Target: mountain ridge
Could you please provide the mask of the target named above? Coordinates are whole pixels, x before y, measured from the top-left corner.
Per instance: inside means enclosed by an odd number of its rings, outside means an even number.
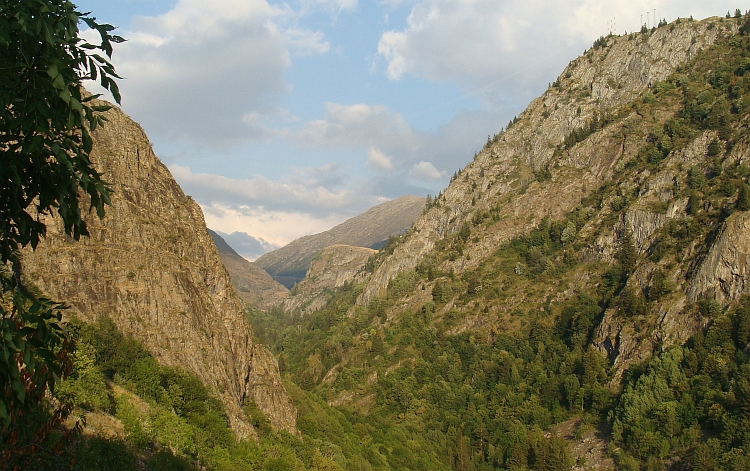
[[[121,333],[139,339],[162,364],[186,369],[194,374],[223,401],[232,429],[240,436],[255,435],[255,430],[242,410],[244,401],[254,401],[275,427],[295,433],[296,410],[281,383],[276,359],[266,348],[256,343],[242,307],[206,227],[200,207],[184,193],[155,154],[142,128],[115,106],[105,113],[106,125],[92,132],[93,144],[91,160],[112,188],[111,205],[102,221],[90,214],[85,215],[90,235],[74,242],[62,234],[58,222],[51,218],[47,221],[47,235],[34,251],[28,250],[23,254],[24,274],[49,297],[66,301],[71,307],[69,312],[89,322],[104,316],[110,317]]]
[[[264,254],[255,261],[256,265],[262,268],[278,281],[290,288],[295,283],[302,280],[314,255],[326,247],[337,244],[365,247],[370,247],[385,243],[389,237],[406,231],[424,208],[425,198],[414,196],[404,196],[378,205],[357,216],[353,217],[329,230],[321,233],[302,237],[277,250]]]

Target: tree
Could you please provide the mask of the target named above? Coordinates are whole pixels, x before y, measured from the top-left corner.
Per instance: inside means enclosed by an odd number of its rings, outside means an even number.
[[[633,239],[632,232],[627,228],[625,228],[622,235],[618,252],[616,254],[616,258],[620,263],[625,273],[625,276],[629,276],[635,268],[637,257],[637,251]]]
[[[114,79],[119,78],[110,62],[113,43],[121,43],[124,39],[111,33],[113,26],[99,23],[88,13],[82,13],[68,0],[4,0],[0,9],[0,230],[2,234],[0,249],[2,301],[0,305],[0,440],[7,444],[9,426],[41,400],[71,368],[74,340],[61,321],[62,304],[34,295],[22,282],[19,249],[28,246],[35,248],[46,232],[45,215],[56,214],[62,222],[65,233],[75,239],[88,234],[81,214],[80,199],[84,194],[89,207],[101,218],[109,201],[109,189],[88,158],[93,146],[90,132],[103,123],[100,113],[110,108],[93,102],[99,95],[87,95],[82,86],[83,80],[97,80],[120,103],[120,94]],[[79,37],[79,22],[98,32],[102,42],[93,45]]]
[[[750,210],[750,191],[747,184],[743,182],[740,186],[736,204],[736,209],[741,211],[745,211]]]

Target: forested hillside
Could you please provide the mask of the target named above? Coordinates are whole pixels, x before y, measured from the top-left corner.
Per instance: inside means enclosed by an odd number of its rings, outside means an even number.
[[[571,65],[547,92],[505,130],[494,137],[444,193],[434,199],[409,233],[382,249],[369,263],[370,280],[341,290],[322,311],[309,318],[290,316],[280,319],[256,312],[255,319],[292,381],[345,413],[359,441],[371,447],[365,456],[374,469],[566,469],[575,463],[585,469],[585,456],[573,456],[555,425],[580,417],[579,436],[596,426],[610,437],[613,462],[621,468],[748,469],[746,421],[748,298],[748,244],[750,222],[748,102],[750,89],[748,27],[744,18],[714,19],[699,22],[685,20],[627,36],[603,38]],[[671,62],[651,56],[653,78],[630,71],[641,83],[609,83],[590,69],[603,70],[640,51],[673,51],[683,45],[689,52],[684,63]],[[541,133],[551,147],[538,150],[535,126],[547,126],[553,131]],[[303,433],[320,433],[316,422],[297,421]],[[567,126],[570,130],[554,143],[554,131]]]

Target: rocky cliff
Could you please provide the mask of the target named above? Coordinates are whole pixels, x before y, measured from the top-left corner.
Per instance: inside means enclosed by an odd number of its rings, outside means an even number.
[[[106,113],[106,125],[95,130],[92,160],[112,189],[112,204],[101,221],[93,215],[86,217],[90,235],[75,243],[61,234],[55,221],[49,221],[47,237],[35,251],[24,254],[24,274],[52,299],[63,300],[72,307],[72,314],[89,321],[104,315],[111,317],[121,331],[142,341],[161,363],[190,370],[218,394],[224,403],[233,429],[241,436],[253,434],[252,426],[247,422],[242,411],[243,400],[254,400],[276,428],[295,432],[296,411],[281,383],[276,358],[264,347],[255,343],[241,305],[205,225],[201,210],[192,199],[184,194],[167,169],[156,157],[143,130],[116,107]]]
[[[283,301],[283,308],[288,311],[301,310],[304,315],[313,312],[325,305],[334,289],[339,288],[349,283],[356,283],[362,281],[364,274],[361,270],[372,256],[378,252],[374,249],[337,244],[325,248],[314,257],[311,262],[305,278],[292,289],[290,296]]]
[[[240,298],[251,305],[264,309],[268,309],[275,306],[279,306],[289,294],[289,290],[275,280],[266,272],[241,256],[217,233],[209,229],[209,233],[213,239],[222,261],[230,276],[233,285]]]
[[[598,289],[599,278],[591,276],[600,264],[612,266],[626,232],[632,235],[639,262],[627,288],[647,296],[655,273],[666,273],[667,283],[676,290],[666,298],[654,301],[648,317],[625,318],[618,304],[607,311],[595,335],[594,344],[619,367],[686,339],[709,321],[688,312],[690,304],[710,295],[726,305],[748,292],[746,240],[750,238],[744,213],[735,215],[722,222],[737,195],[731,188],[721,202],[703,187],[694,186],[694,179],[725,177],[729,188],[738,183],[723,172],[748,165],[747,143],[740,138],[729,142],[728,136],[745,129],[743,124],[707,125],[710,113],[728,113],[726,105],[709,91],[687,87],[688,75],[673,75],[680,71],[703,80],[714,76],[722,55],[710,47],[737,34],[739,24],[735,19],[711,18],[700,22],[684,19],[645,33],[603,38],[568,66],[553,85],[486,145],[419,219],[390,256],[379,259],[356,304],[366,307],[372,300],[389,296],[389,286],[434,262],[436,271],[468,279],[486,276],[486,264],[500,246],[546,223],[568,220],[576,243],[566,255],[589,265],[534,292],[503,294],[505,283],[493,272],[491,279],[477,280],[483,286],[498,286],[500,297],[508,296],[501,310],[487,305],[489,315],[476,313],[477,305],[460,308],[462,319],[454,332],[487,325],[508,326],[508,313],[520,309],[547,309],[579,293]],[[700,227],[688,237],[696,238],[674,258],[655,258],[653,251],[669,237],[674,227]],[[401,303],[406,308],[417,308],[426,301],[419,291]],[[674,128],[678,123],[702,129],[684,134]],[[549,274],[564,261],[546,259]],[[580,225],[570,220],[572,214],[586,214]],[[517,273],[525,273],[529,258],[518,264]],[[438,315],[457,307],[450,301]],[[704,106],[703,118],[697,117],[697,106]]]
[[[303,279],[313,257],[324,248],[332,245],[339,244],[362,247],[379,248],[392,236],[405,232],[424,209],[425,198],[413,196],[406,196],[380,204],[357,216],[323,233],[302,237],[279,249],[265,254],[254,263],[265,270],[277,280],[288,287]]]

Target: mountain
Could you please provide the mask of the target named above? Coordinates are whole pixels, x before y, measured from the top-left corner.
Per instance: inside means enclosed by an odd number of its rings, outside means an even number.
[[[424,209],[425,198],[413,196],[404,196],[376,206],[363,213],[344,222],[325,232],[300,238],[281,248],[263,255],[255,261],[256,265],[262,268],[276,280],[290,288],[295,283],[303,279],[314,255],[326,247],[337,244],[374,248],[379,248],[392,236],[405,232]]]
[[[356,303],[364,307],[377,297],[398,277],[420,268],[420,264],[435,264],[434,269],[461,277],[478,277],[489,286],[484,267],[498,248],[544,224],[575,224],[577,247],[567,249],[578,261],[611,265],[626,232],[631,233],[636,252],[644,259],[630,284],[639,278],[638,290],[646,292],[654,271],[663,270],[679,289],[665,304],[654,309],[661,314],[648,332],[630,322],[612,318],[610,309],[598,331],[596,346],[621,366],[632,359],[644,359],[655,344],[663,348],[676,342],[683,342],[705,324],[706,319],[685,319],[682,310],[686,303],[695,302],[713,289],[707,279],[692,276],[712,244],[697,240],[689,253],[682,254],[667,267],[667,262],[648,259],[669,226],[692,220],[687,203],[698,198],[691,191],[689,171],[703,172],[709,178],[744,163],[744,145],[736,146],[725,153],[728,131],[719,132],[718,126],[683,110],[687,105],[706,108],[701,113],[713,112],[712,106],[721,106],[717,113],[728,114],[728,103],[689,105],[701,92],[686,87],[681,69],[700,52],[738,32],[737,21],[717,19],[702,22],[680,21],[645,34],[606,38],[571,63],[551,87],[508,125],[508,129],[495,136],[414,225],[413,229],[371,275]],[[541,302],[536,296],[551,297],[558,303],[598,282],[589,266],[555,288],[550,286],[532,298],[503,293],[508,300],[491,324],[502,323],[504,314]],[[717,290],[720,301],[726,306],[746,291],[727,286]],[[709,158],[708,146],[713,142],[722,149],[720,163]],[[741,255],[734,254],[728,270],[743,272]],[[706,230],[715,234],[726,223],[722,216]],[[722,59],[710,57],[707,71],[696,72],[711,77],[711,68]],[[540,257],[555,270],[559,261],[541,253]],[[701,197],[702,204],[715,210],[717,202]],[[519,261],[525,265],[535,265],[528,260]],[[463,321],[469,326],[478,319]],[[508,283],[498,279],[499,288]],[[643,343],[643,335],[653,338]]]
[[[289,293],[288,289],[274,280],[263,269],[259,268],[241,256],[217,233],[209,229],[209,234],[213,239],[222,261],[230,276],[233,285],[240,298],[250,304],[264,309],[279,305]]]
[[[330,298],[335,289],[340,288],[348,284],[362,281],[362,269],[377,252],[375,249],[337,244],[325,248],[314,256],[304,279],[295,285],[282,305],[284,310],[291,311],[300,310],[304,315],[318,310],[323,307]]]
[[[284,317],[253,316],[295,384],[327,402],[333,416],[342,412],[342,430],[324,435],[337,443],[360,443],[345,455],[385,469],[749,469],[750,337],[750,19],[738,10],[734,18],[684,19],[628,35],[603,37],[570,64],[546,91],[500,131],[428,206],[404,235],[392,239],[353,274],[346,268],[347,280],[318,311],[300,317],[303,305]],[[326,272],[325,251],[311,279]],[[315,429],[304,419],[303,433]]]
[[[108,315],[122,334],[140,341],[161,364],[185,369],[197,376],[223,402],[231,426],[240,437],[256,433],[242,409],[244,402],[253,400],[276,428],[295,433],[296,410],[281,382],[276,359],[265,347],[256,343],[242,307],[207,229],[199,206],[181,190],[167,169],[154,154],[147,137],[140,126],[115,107],[105,113],[106,125],[93,131],[92,161],[112,188],[112,205],[107,208],[103,221],[90,214],[86,216],[90,235],[76,242],[63,235],[57,220],[47,220],[47,236],[34,251],[23,255],[24,274],[51,299],[63,300],[70,305],[70,315],[91,322]]]

